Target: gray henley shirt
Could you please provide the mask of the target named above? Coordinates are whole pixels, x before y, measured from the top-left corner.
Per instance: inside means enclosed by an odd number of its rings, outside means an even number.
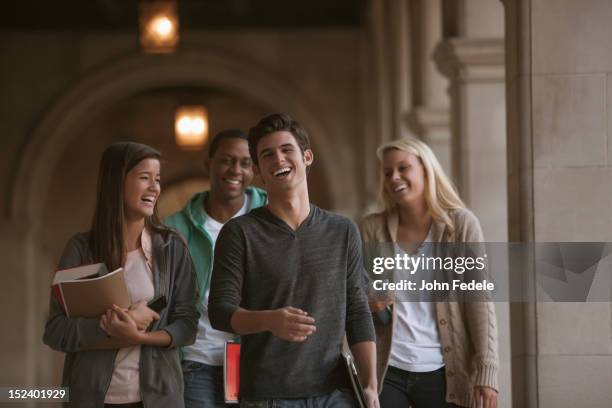
[[[214,328],[233,333],[230,323],[232,315],[239,307],[249,310],[268,310],[291,306],[302,309],[315,319],[316,331],[303,342],[289,342],[276,337],[269,332],[264,332],[242,336],[240,394],[244,399],[303,398],[324,395],[345,384],[346,376],[340,359],[343,339],[346,334],[349,345],[364,341],[375,341],[375,335],[371,317],[362,284],[364,273],[361,255],[361,240],[355,224],[348,219],[311,205],[308,217],[295,231],[264,207],[256,209],[245,215],[228,221],[220,232],[216,245],[209,301],[209,317]]]

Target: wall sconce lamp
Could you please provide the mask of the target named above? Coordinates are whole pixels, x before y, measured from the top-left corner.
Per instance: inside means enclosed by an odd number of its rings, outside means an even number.
[[[176,110],[175,117],[175,143],[181,148],[187,150],[199,150],[203,148],[208,138],[209,129],[208,114],[204,106],[181,106]]]
[[[159,0],[149,1],[141,0],[139,4],[140,26],[140,39],[142,50],[146,53],[170,53],[174,51],[179,41],[179,24],[176,1],[172,0]]]

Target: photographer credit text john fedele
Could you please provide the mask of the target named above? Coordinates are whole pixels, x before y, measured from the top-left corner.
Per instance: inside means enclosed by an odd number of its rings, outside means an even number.
[[[387,271],[396,271],[400,273],[408,273],[413,276],[417,271],[425,272],[436,271],[453,272],[458,275],[462,275],[467,271],[476,271],[481,272],[485,270],[487,253],[480,257],[444,257],[419,255],[421,256],[412,256],[405,254],[397,254],[393,257],[374,257],[372,271],[374,275],[380,275]],[[476,291],[493,291],[495,287],[494,283],[485,279],[465,281],[460,279],[452,279],[451,282],[425,279],[421,281],[419,286],[415,281],[407,279],[401,279],[395,282],[390,282],[380,279],[375,279],[372,283],[373,289],[377,291]]]

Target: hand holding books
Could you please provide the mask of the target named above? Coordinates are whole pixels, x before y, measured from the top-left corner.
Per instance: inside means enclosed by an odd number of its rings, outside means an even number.
[[[154,299],[149,305],[144,301],[138,302],[130,306],[129,296],[122,267],[109,273],[104,263],[97,263],[57,271],[52,284],[53,294],[57,301],[68,317],[83,317],[100,318],[100,327],[111,337],[92,348],[99,349],[118,348],[137,343],[141,334],[145,332],[152,322],[160,318],[159,313],[166,305],[166,300],[164,296]]]
[[[128,311],[117,306],[113,305],[100,319],[100,326],[108,335],[128,344],[140,344],[140,336],[142,331],[139,330],[136,321],[131,316]]]
[[[376,389],[367,387],[363,387],[359,377],[358,371],[351,354],[343,351],[342,356],[351,384],[353,392],[353,395],[357,403],[358,408],[379,408],[378,393]]]
[[[112,309],[108,309],[105,314],[100,317],[100,326],[109,336],[114,337],[123,342],[136,344],[140,344],[140,334],[145,331],[152,322],[160,318],[159,314],[153,310],[148,306],[146,301],[140,301],[126,309],[113,305]]]
[[[135,322],[137,326],[138,330],[144,330],[155,320],[159,320],[160,317],[158,313],[150,307],[150,304],[143,300],[132,305],[127,311],[129,315]]]

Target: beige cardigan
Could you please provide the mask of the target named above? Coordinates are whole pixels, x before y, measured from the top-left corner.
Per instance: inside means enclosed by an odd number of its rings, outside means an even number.
[[[490,387],[498,391],[498,381],[497,377],[499,364],[496,318],[493,304],[489,302],[436,302],[437,325],[443,352],[447,383],[446,400],[461,406],[470,407],[473,403],[473,389],[474,385]],[[432,241],[448,243],[457,242],[484,242],[480,225],[474,214],[466,209],[449,210],[449,215],[454,223],[454,232],[450,231],[445,224],[434,220],[432,226]],[[364,243],[388,243],[397,241],[398,215],[395,211],[377,213],[366,216],[359,225]],[[377,370],[379,385],[382,389],[383,380],[388,366],[394,325],[396,318],[394,310],[392,324],[376,327],[377,343]]]

